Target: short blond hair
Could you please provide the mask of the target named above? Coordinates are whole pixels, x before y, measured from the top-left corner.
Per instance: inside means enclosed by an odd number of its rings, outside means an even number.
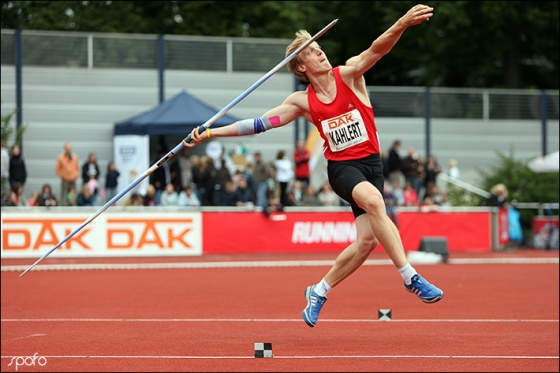
[[[498,183],[491,188],[491,193],[495,195],[503,195],[506,199],[508,195],[508,190],[506,186],[504,184],[500,183]]]
[[[311,39],[313,37],[305,30],[299,30],[296,34],[296,38],[290,43],[286,49],[286,57],[290,55],[295,51],[302,45]],[[310,82],[306,74],[302,72],[297,69],[297,65],[303,63],[303,59],[302,59],[299,54],[292,59],[288,62],[287,66],[290,72],[294,75],[299,79],[305,82]]]

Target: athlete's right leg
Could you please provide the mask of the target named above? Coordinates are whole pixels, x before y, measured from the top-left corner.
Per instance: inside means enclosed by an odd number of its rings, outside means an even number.
[[[356,218],[356,222],[357,240],[344,249],[337,258],[333,266],[319,283],[309,286],[304,293],[308,304],[302,312],[303,319],[309,326],[313,327],[316,323],[321,309],[327,299],[326,293],[346,278],[362,265],[373,250],[379,244],[371,230],[367,214],[362,214]]]
[[[373,232],[397,268],[400,268],[408,263],[406,257],[400,235],[398,230],[387,214],[384,201],[380,191],[371,183],[365,181],[358,184],[352,192],[352,196],[358,205],[365,210],[369,219],[369,223]]]

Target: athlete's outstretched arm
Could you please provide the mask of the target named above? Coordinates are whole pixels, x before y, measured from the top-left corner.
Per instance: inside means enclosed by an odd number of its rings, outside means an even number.
[[[193,147],[210,138],[242,136],[252,135],[264,132],[271,129],[283,126],[291,122],[304,113],[299,103],[303,98],[304,92],[298,91],[289,95],[282,104],[268,111],[262,117],[242,120],[233,123],[223,127],[207,129],[203,132],[199,134],[199,126],[192,130],[191,135],[191,142],[188,143],[183,140],[183,145],[189,147]]]
[[[393,48],[404,32],[408,27],[419,24],[430,19],[433,15],[433,8],[425,5],[420,4],[413,7],[387,30],[374,41],[369,48],[357,56],[352,57],[346,62],[346,66],[350,68],[345,73],[351,75],[356,78],[362,75]]]

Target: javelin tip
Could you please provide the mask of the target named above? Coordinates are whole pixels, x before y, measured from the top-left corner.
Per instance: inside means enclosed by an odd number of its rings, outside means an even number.
[[[39,263],[43,258],[41,258],[29,267],[23,272],[19,275],[20,278],[24,275]]]
[[[54,251],[54,249],[52,249],[52,250],[45,254],[41,257],[34,263],[30,266],[23,272],[18,276],[21,277],[24,275],[33,268],[47,256],[53,251]],[[55,246],[55,249],[58,247],[59,246]]]
[[[20,278],[28,272],[33,266],[32,266],[28,268],[23,272],[19,275],[19,279]]]

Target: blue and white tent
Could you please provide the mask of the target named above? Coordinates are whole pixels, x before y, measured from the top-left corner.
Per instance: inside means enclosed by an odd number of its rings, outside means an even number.
[[[184,91],[180,93],[149,110],[132,117],[116,123],[114,129],[113,145],[114,149],[114,162],[121,175],[118,180],[118,188],[119,192],[129,185],[139,176],[151,166],[150,147],[150,136],[180,136],[184,138],[196,127],[203,124],[216,115],[219,111]],[[225,114],[211,125],[215,128],[230,124],[239,120],[231,115]],[[148,184],[148,177],[135,187],[139,193],[144,194]]]

